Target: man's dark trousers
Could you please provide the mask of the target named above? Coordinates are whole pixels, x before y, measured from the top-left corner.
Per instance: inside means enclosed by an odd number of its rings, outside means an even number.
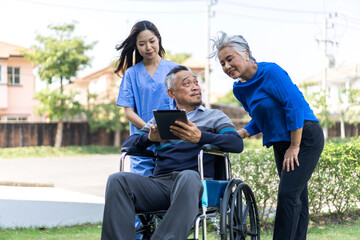
[[[105,205],[101,240],[131,240],[135,238],[134,216],[136,212],[144,212],[168,209],[163,219],[157,228],[151,239],[162,240],[178,239],[182,240],[187,238],[199,210],[199,203],[202,193],[202,185],[198,172],[189,170],[148,177],[138,175],[131,173],[121,172],[113,174],[109,177],[107,184],[105,198]]]

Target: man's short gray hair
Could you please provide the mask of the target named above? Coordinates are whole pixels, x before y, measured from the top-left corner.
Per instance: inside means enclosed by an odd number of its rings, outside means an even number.
[[[213,50],[209,57],[211,58],[215,56],[218,57],[218,55],[219,51],[225,47],[231,47],[245,59],[246,59],[245,49],[248,53],[250,62],[256,63],[256,59],[253,57],[249,46],[247,42],[243,36],[239,35],[228,36],[225,32],[220,31],[219,33],[218,31],[218,36],[210,40],[213,42],[212,48]]]
[[[187,71],[191,72],[191,70],[189,68],[182,65],[178,65],[172,69],[166,76],[165,80],[165,84],[167,89],[175,89],[174,82],[175,84],[175,74],[180,71]]]

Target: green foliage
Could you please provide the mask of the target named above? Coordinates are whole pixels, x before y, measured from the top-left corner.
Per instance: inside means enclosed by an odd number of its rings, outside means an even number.
[[[87,45],[82,37],[76,36],[72,36],[75,26],[74,24],[64,24],[62,25],[49,25],[48,29],[54,32],[55,35],[45,36],[39,34],[35,37],[39,44],[32,46],[31,51],[25,53],[25,57],[31,61],[34,64],[38,66],[38,72],[41,79],[51,84],[55,79],[59,79],[62,86],[62,81],[65,79],[71,81],[71,78],[76,76],[77,71],[82,69],[89,65],[90,58],[85,55],[85,51],[92,49],[96,42]]]
[[[76,92],[66,93],[61,93],[55,90],[44,89],[44,90],[35,93],[35,99],[39,100],[40,104],[35,107],[35,111],[40,115],[46,115],[49,120],[57,120],[68,119],[81,113],[82,111],[82,107],[80,103],[75,100],[77,94]]]
[[[322,127],[331,127],[334,123],[330,117],[330,113],[328,109],[328,105],[327,100],[329,96],[326,92],[327,91],[318,91],[320,92],[315,92],[307,97],[311,106],[312,106],[320,112],[316,115]]]
[[[250,149],[261,149],[265,148],[263,146],[263,142],[262,138],[249,137],[251,138],[246,138],[243,140],[244,146],[244,150],[246,151]]]
[[[318,213],[325,208],[327,208],[329,212],[335,212],[342,214],[345,212],[358,207],[357,205],[360,201],[360,194],[358,190],[360,183],[360,138],[358,138],[353,141],[343,144],[328,143],[325,147],[318,164],[309,183],[310,192],[309,192],[310,207],[313,213]]]
[[[128,128],[128,122],[124,114],[124,109],[116,105],[116,99],[108,96],[102,97],[97,96],[99,95],[93,94],[88,94],[88,104],[85,112],[87,116],[89,125],[92,132],[102,127],[106,129],[109,133],[110,131],[123,130]]]
[[[166,51],[166,55],[165,53],[164,59],[175,62],[181,64],[186,60],[191,57],[191,54],[187,53],[172,54],[170,51]]]
[[[345,112],[345,116],[351,124],[352,123],[359,122],[360,113],[360,109],[358,107],[360,104],[360,89],[353,88],[351,89],[347,89],[343,90],[343,93],[347,96],[347,100]]]
[[[328,141],[325,147],[318,163],[308,184],[309,192],[309,202],[310,212],[316,214],[323,212],[337,213],[341,217],[345,216],[345,213],[356,208],[359,208],[360,194],[358,190],[360,185],[360,139],[359,137],[349,141],[335,143]],[[233,175],[242,179],[252,188],[259,208],[260,221],[263,226],[272,218],[272,214],[276,207],[277,191],[279,180],[273,155],[272,148],[260,150],[249,150],[245,151],[241,154],[232,154],[232,167]]]
[[[234,95],[232,90],[230,90],[227,94],[222,97],[220,97],[217,99],[217,103],[221,104],[225,104],[238,107],[241,107],[242,105],[236,98]]]

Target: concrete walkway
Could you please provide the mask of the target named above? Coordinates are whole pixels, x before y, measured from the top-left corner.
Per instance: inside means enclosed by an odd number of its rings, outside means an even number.
[[[72,157],[35,158],[13,159],[0,159],[0,227],[32,227],[42,226],[49,227],[78,224],[89,222],[97,223],[101,221],[103,212],[106,181],[109,175],[119,170],[119,164],[120,154],[114,155],[95,155]]]
[[[104,197],[105,191],[105,187],[108,176],[112,173],[119,171],[119,164],[120,154],[114,154],[110,155],[94,155],[71,157],[32,158],[14,159],[0,159],[0,185],[11,185],[8,183],[30,183],[34,185],[39,184],[52,185],[57,188],[61,188],[98,196]]]

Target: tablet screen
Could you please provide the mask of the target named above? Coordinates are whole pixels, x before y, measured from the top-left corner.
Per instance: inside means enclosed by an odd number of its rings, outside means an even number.
[[[154,117],[158,128],[161,139],[166,140],[175,139],[179,139],[179,138],[170,132],[170,125],[174,125],[174,122],[177,120],[185,122],[187,122],[187,116],[185,110],[153,110]]]

